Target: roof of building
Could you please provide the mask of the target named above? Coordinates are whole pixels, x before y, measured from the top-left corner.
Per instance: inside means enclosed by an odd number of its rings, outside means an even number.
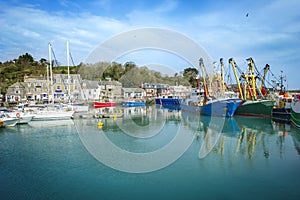
[[[25,88],[25,87],[22,82],[17,82],[13,84],[8,87],[9,88],[18,88],[16,87],[20,88],[19,87]]]
[[[98,81],[84,80],[82,82],[82,87],[83,85],[84,89],[97,89],[98,87]]]
[[[141,93],[145,91],[141,88],[122,88],[123,92],[130,92]]]
[[[117,81],[98,81],[98,85],[109,85],[122,86],[122,83],[121,83]]]

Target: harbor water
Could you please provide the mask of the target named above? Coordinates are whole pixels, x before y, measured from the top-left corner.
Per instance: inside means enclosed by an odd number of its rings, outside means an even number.
[[[231,118],[216,118],[184,112],[180,110],[155,107],[140,107],[138,108],[119,108],[118,113],[122,109],[123,116],[103,119],[85,118],[60,121],[39,122],[0,129],[0,186],[1,199],[144,199],[294,199],[300,199],[300,130],[288,124],[283,124],[273,121],[269,118],[262,118],[235,116]]]

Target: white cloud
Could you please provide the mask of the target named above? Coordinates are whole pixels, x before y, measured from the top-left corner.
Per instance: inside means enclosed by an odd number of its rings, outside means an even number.
[[[33,54],[38,54],[33,56],[49,57],[48,56],[47,42],[51,42],[57,51],[56,55],[58,60],[64,60],[60,63],[65,64],[65,46],[66,40],[70,40],[73,52],[76,56],[78,62],[82,62],[91,50],[106,38],[127,28],[127,25],[117,20],[110,18],[106,18],[92,15],[88,13],[80,13],[77,15],[65,16],[60,14],[56,15],[44,11],[31,6],[29,7],[7,7],[0,15],[1,21],[3,21],[3,31],[1,31],[1,37],[0,44],[10,49],[19,48],[23,46],[24,51],[28,51]],[[3,61],[16,58],[21,54],[26,52],[15,51],[15,54],[6,55],[0,58]],[[24,41],[21,44],[20,41]]]

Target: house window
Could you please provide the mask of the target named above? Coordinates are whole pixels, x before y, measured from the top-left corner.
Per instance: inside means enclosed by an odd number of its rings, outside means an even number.
[[[16,90],[15,93],[18,94],[21,92],[18,90]]]
[[[57,90],[60,90],[60,85],[58,85],[57,88]]]

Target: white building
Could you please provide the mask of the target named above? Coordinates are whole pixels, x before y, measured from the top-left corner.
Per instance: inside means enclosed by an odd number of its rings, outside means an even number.
[[[138,98],[140,99],[145,97],[146,95],[146,91],[144,89],[140,88],[122,88],[122,92],[123,96],[124,99],[133,98]]]

